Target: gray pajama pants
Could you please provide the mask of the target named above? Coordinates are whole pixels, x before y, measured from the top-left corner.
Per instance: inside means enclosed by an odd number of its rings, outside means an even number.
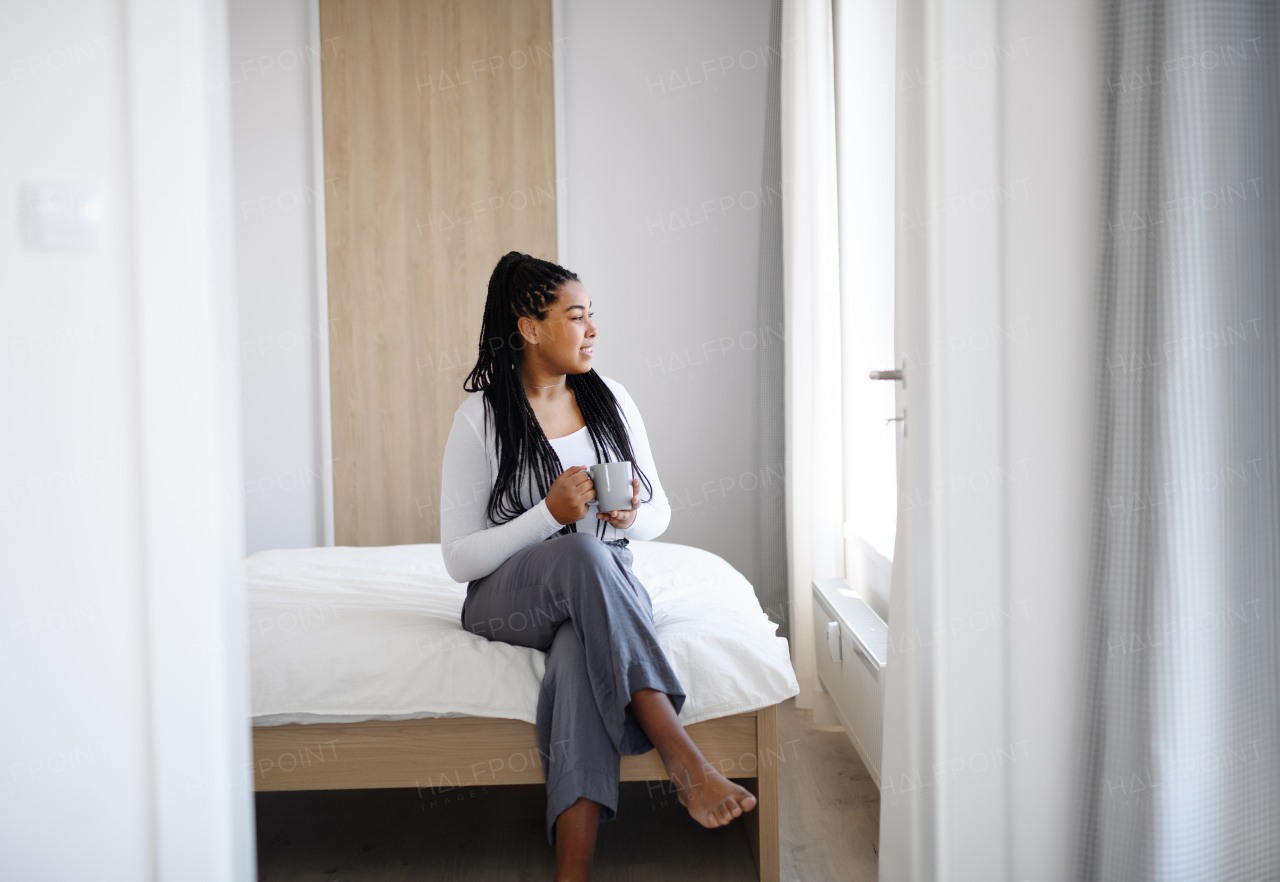
[[[461,622],[468,631],[488,638],[547,652],[546,667],[537,710],[537,730],[547,789],[547,839],[554,845],[556,818],[582,796],[602,805],[601,821],[611,820],[616,816],[621,755],[643,754],[654,747],[627,707],[632,693],[649,687],[667,693],[678,713],[686,696],[657,642],[649,594],[630,569],[633,558],[626,539],[604,542],[592,535],[580,533],[555,537],[517,552],[492,573],[469,584]]]

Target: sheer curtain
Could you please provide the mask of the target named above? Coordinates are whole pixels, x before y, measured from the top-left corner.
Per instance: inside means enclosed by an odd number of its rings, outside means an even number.
[[[1116,0],[1105,13],[1107,136],[1103,155],[1105,220],[1100,298],[1093,553],[1078,877],[1090,880],[1274,879],[1280,876],[1280,664],[1277,592],[1280,585],[1280,494],[1276,475],[1280,422],[1280,359],[1277,355],[1280,211],[1271,189],[1280,169],[1280,39],[1280,8],[1268,0]]]
[[[784,290],[786,341],[785,402],[786,440],[786,505],[790,626],[793,660],[801,689],[796,706],[812,709],[816,685],[811,585],[813,578],[843,577],[840,306],[835,119],[831,0],[784,0],[782,30],[782,155]]]

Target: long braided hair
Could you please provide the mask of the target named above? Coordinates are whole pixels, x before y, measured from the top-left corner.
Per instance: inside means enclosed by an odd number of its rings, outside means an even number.
[[[478,360],[463,385],[466,392],[484,392],[486,431],[493,425],[499,471],[487,504],[487,517],[495,524],[506,523],[523,513],[522,489],[527,483],[535,499],[544,498],[561,471],[561,463],[540,426],[525,391],[521,371],[525,341],[518,328],[518,318],[525,316],[543,321],[558,298],[560,287],[569,281],[580,281],[576,274],[556,264],[514,251],[502,256],[490,277],[480,336]],[[651,500],[653,491],[651,482],[635,462],[627,424],[616,397],[593,368],[583,374],[567,374],[566,385],[575,397],[599,462],[629,461]],[[577,533],[576,523],[569,523],[555,535]],[[600,520],[601,534],[606,523]]]

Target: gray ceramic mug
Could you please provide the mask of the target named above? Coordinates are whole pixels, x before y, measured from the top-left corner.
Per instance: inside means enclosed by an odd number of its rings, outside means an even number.
[[[618,511],[630,511],[632,507],[633,488],[632,463],[625,461],[604,463],[590,466],[589,470],[596,494],[596,500],[599,512]]]

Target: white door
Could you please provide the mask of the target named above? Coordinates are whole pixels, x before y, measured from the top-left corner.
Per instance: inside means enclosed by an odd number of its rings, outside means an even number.
[[[896,413],[895,434],[897,497],[895,545],[891,586],[889,660],[886,672],[881,795],[880,879],[900,882],[937,879],[937,807],[933,798],[937,789],[932,770],[935,747],[935,644],[929,623],[937,618],[931,587],[932,509],[926,504],[932,469],[931,441],[933,434],[931,399],[935,383],[928,358],[930,334],[929,274],[930,228],[916,222],[916,208],[928,199],[925,140],[928,132],[924,94],[909,87],[904,91],[895,88],[895,124],[894,300],[894,358],[882,367],[900,369],[903,380],[892,384]],[[908,33],[903,41],[896,30],[899,24],[912,28],[915,9],[904,3],[895,25],[895,87],[899,68],[911,67],[922,45]]]
[[[996,65],[967,64],[978,52],[999,42],[995,0],[899,0],[897,5],[896,112],[896,360],[904,375],[896,394],[898,413],[898,530],[892,575],[882,783],[880,878],[886,880],[1003,880],[1008,876],[1007,766],[986,760],[1007,747],[1007,649],[1000,633],[977,630],[993,611],[1006,607],[1004,494],[995,485],[1004,459],[1003,374],[1000,348],[991,342],[992,331],[1003,326],[1000,264],[1001,210],[993,200],[984,204],[976,195],[994,193],[1000,184],[999,75]]]

